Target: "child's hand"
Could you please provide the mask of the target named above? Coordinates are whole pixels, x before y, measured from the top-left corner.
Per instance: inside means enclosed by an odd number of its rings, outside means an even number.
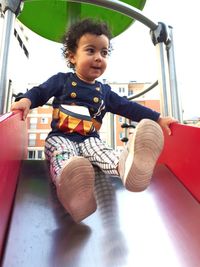
[[[171,135],[170,123],[171,124],[176,122],[177,124],[178,120],[172,117],[159,117],[158,121],[157,121],[160,126],[166,131],[168,135]]]
[[[11,106],[11,111],[16,110],[22,110],[23,114],[23,120],[25,120],[29,112],[31,104],[31,101],[27,98],[23,98],[19,100],[20,101],[14,102]]]

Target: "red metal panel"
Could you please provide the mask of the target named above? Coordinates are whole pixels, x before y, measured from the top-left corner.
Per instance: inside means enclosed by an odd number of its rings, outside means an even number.
[[[15,191],[16,187],[17,181],[21,160],[23,157],[25,149],[26,131],[26,126],[24,121],[22,121],[20,112],[16,113],[10,113],[0,116],[0,256],[2,252],[5,235],[9,221],[9,218]]]
[[[163,152],[161,155],[159,162],[165,163],[169,168],[177,177],[188,189],[194,196],[200,202],[200,128],[194,126],[190,126],[181,124],[173,124],[171,127],[172,131],[172,135],[170,136],[165,135],[165,144]]]

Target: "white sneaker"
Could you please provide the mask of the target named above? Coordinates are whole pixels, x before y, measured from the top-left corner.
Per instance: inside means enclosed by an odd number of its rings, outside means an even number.
[[[94,189],[95,177],[94,170],[90,161],[83,157],[77,156],[68,159],[63,169],[58,179],[58,182],[56,186],[57,188],[57,192],[58,198],[64,207],[72,217],[74,221],[78,223],[91,214],[95,211],[97,207],[96,202],[94,195]]]
[[[128,142],[123,151],[120,157],[119,164],[119,173],[124,185],[129,191],[136,192],[142,191],[146,189],[150,183],[153,171],[156,164],[158,158],[163,148],[164,142],[164,138],[162,130],[158,123],[148,119],[143,119],[138,124],[134,132],[130,137]]]

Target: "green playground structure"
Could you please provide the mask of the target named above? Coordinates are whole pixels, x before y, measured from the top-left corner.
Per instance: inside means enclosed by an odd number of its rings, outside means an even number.
[[[64,32],[71,22],[84,18],[90,17],[103,20],[107,22],[112,30],[113,35],[116,36],[126,30],[135,20],[123,14],[101,6],[96,5],[96,1],[90,1],[91,5],[83,3],[76,1],[54,1],[50,0],[35,1],[25,0],[23,10],[24,11],[19,14],[18,19],[25,25],[33,31],[47,39],[58,42],[60,42]],[[132,6],[140,10],[142,10],[145,4],[146,0],[128,0],[124,1],[121,1]],[[101,1],[102,3],[105,1]]]

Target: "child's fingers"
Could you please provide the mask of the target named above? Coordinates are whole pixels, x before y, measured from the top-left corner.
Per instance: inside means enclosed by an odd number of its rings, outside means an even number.
[[[169,126],[168,125],[165,129],[168,135],[171,135],[171,130]]]
[[[23,120],[25,121],[28,115],[29,111],[30,110],[26,108],[26,109],[23,110]]]

